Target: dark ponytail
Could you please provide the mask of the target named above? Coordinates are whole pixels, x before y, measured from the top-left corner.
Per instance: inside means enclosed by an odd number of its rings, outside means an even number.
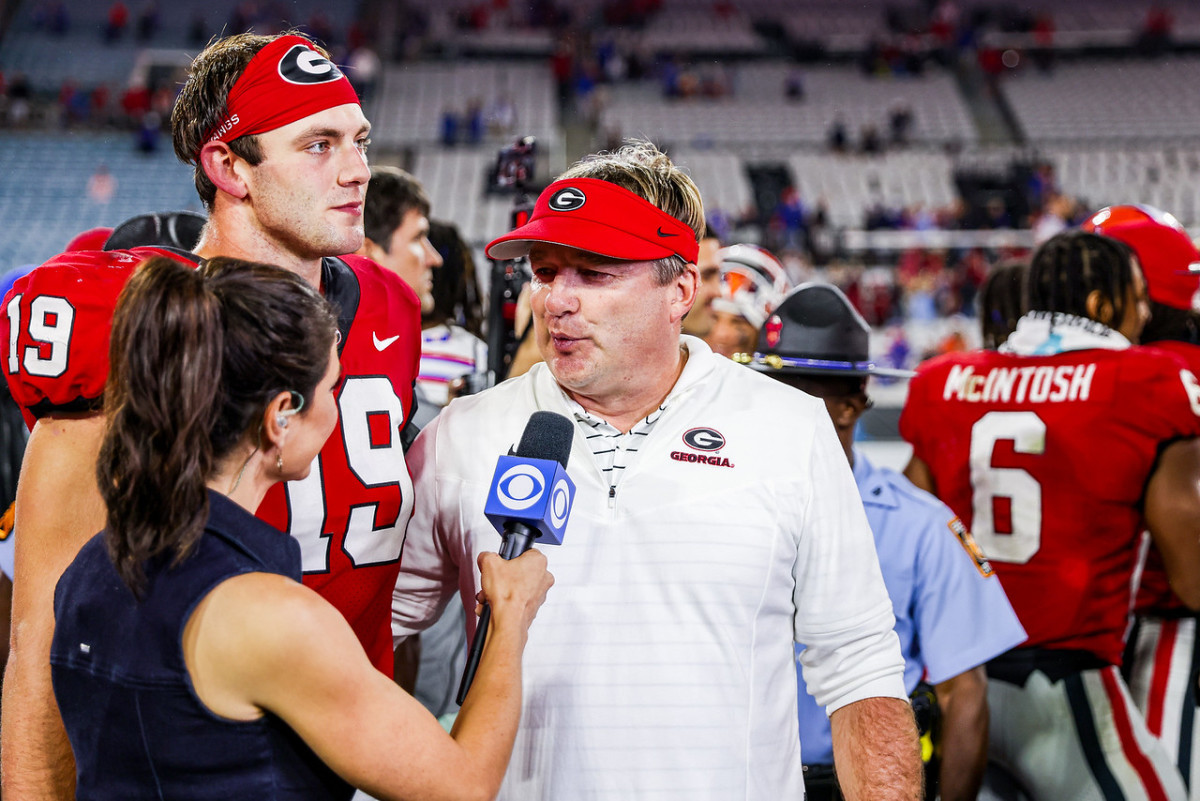
[[[259,436],[258,423],[270,400],[281,391],[293,390],[309,398],[327,368],[337,320],[328,303],[299,277],[280,268],[229,259],[215,259],[199,270],[158,256],[141,265],[122,292],[114,314],[110,350],[110,372],[104,400],[108,423],[97,465],[97,476],[107,508],[106,543],[121,579],[138,595],[144,586],[146,561],[170,554],[176,564],[188,555],[202,534],[208,511],[207,481],[241,442]]]

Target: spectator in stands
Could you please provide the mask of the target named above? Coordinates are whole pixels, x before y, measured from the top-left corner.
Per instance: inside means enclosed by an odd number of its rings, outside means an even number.
[[[448,105],[443,108],[440,120],[439,134],[442,145],[446,147],[452,147],[456,145],[459,139],[461,123],[460,116],[457,110]]]
[[[147,0],[138,12],[136,38],[141,42],[147,42],[155,36],[159,28],[160,22],[160,14],[157,0]]]
[[[508,137],[516,131],[518,124],[518,115],[516,105],[511,95],[505,92],[500,94],[488,107],[485,114],[488,130],[495,136]]]
[[[801,198],[799,190],[793,185],[789,185],[781,191],[777,205],[772,214],[772,226],[779,231],[780,238],[776,245],[781,249],[792,251],[804,251],[807,220],[807,210]]]
[[[1168,50],[1171,45],[1175,19],[1170,9],[1160,2],[1154,2],[1148,10],[1142,29],[1138,38],[1138,48],[1144,54],[1150,56],[1160,55]]]
[[[88,180],[86,189],[88,198],[91,202],[103,205],[111,201],[117,189],[117,179],[111,172],[106,164],[100,163]]]
[[[122,0],[116,0],[110,5],[107,15],[107,19],[104,31],[104,40],[108,43],[114,42],[122,36],[128,23],[129,13],[128,8]]]
[[[194,47],[201,46],[207,41],[209,37],[207,21],[205,16],[201,11],[196,11],[192,16],[191,20],[188,26],[187,40],[188,44]]]
[[[914,119],[914,115],[911,105],[902,101],[892,107],[889,113],[890,146],[903,148],[908,145]]]
[[[874,124],[868,123],[862,126],[859,135],[859,150],[864,155],[877,155],[883,152],[884,146],[879,134],[878,129]]]
[[[879,367],[869,358],[869,327],[841,292],[830,285],[809,283],[788,294],[760,333],[751,366],[783,383],[822,399],[852,470],[872,531],[906,661],[905,686],[911,695],[922,680],[935,686],[940,710],[940,771],[927,788],[928,795],[948,801],[975,801],[985,769],[988,714],[984,662],[1023,642],[1026,636],[992,570],[965,527],[946,506],[893,471],[876,467],[853,444],[857,421],[872,404],[866,388],[869,376],[910,377],[912,372]],[[807,692],[800,677],[800,735],[806,767],[806,798],[810,801],[841,799],[835,785],[828,717]],[[796,645],[798,660],[805,649]]]
[[[848,145],[848,135],[846,125],[844,120],[840,114],[835,116],[829,127],[826,139],[828,147],[836,153],[840,154],[846,152]]]
[[[365,42],[352,50],[348,59],[347,70],[352,82],[359,94],[361,100],[365,103],[371,99],[383,68],[382,63],[375,49],[369,43]]]
[[[1044,204],[1036,218],[1033,222],[1032,229],[1035,246],[1039,245],[1067,228],[1074,220],[1076,205],[1074,200],[1071,196],[1055,192],[1051,192],[1047,197]]]
[[[805,88],[803,74],[798,68],[793,67],[789,70],[785,79],[784,94],[785,98],[791,102],[802,102],[805,98]]]

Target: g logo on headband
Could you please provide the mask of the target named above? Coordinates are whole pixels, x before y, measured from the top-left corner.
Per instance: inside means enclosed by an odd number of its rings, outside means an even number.
[[[572,211],[578,209],[584,205],[586,201],[586,197],[583,192],[578,189],[571,187],[566,187],[556,192],[548,201],[548,205],[552,210],[559,211]]]
[[[290,83],[305,85],[328,83],[342,79],[343,73],[330,61],[317,52],[298,43],[288,50],[280,60],[278,70],[281,78]]]

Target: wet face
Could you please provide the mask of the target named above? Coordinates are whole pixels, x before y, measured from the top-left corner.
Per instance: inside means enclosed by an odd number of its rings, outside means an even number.
[[[720,243],[716,238],[705,238],[700,241],[697,265],[700,272],[700,283],[695,302],[683,322],[683,332],[694,336],[705,337],[709,332],[716,320],[712,309],[712,302],[720,293],[720,265],[717,259]]]
[[[357,104],[347,104],[327,109],[258,136],[265,159],[257,166],[245,165],[244,176],[257,232],[272,246],[302,260],[356,252],[363,242],[363,203],[369,176],[366,154],[370,126]]]
[[[714,315],[714,323],[705,341],[713,351],[729,358],[738,353],[753,353],[757,338],[757,330],[743,316],[725,311],[716,311]]]
[[[404,214],[400,225],[392,232],[386,253],[382,248],[368,248],[368,253],[376,262],[399,275],[420,297],[422,312],[427,314],[433,310],[433,270],[441,266],[444,261],[429,239],[429,220],[418,209],[410,209]]]
[[[667,390],[674,380],[679,358],[679,325],[695,294],[695,271],[691,271],[663,286],[656,281],[650,262],[613,261],[591,253],[563,246],[538,244],[529,253],[533,275],[531,302],[537,343],[542,356],[558,383],[578,400],[582,398],[605,402],[654,392],[667,374]]]

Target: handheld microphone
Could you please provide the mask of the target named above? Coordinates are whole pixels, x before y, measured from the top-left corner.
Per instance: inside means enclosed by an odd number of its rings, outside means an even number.
[[[507,560],[518,557],[530,548],[536,540],[546,544],[560,545],[575,494],[575,487],[566,472],[575,425],[564,416],[551,412],[539,411],[530,416],[515,453],[499,457],[484,510],[485,515],[504,539],[498,555]],[[490,605],[484,602],[456,699],[459,706],[463,703],[472,683],[486,639],[491,614]]]

